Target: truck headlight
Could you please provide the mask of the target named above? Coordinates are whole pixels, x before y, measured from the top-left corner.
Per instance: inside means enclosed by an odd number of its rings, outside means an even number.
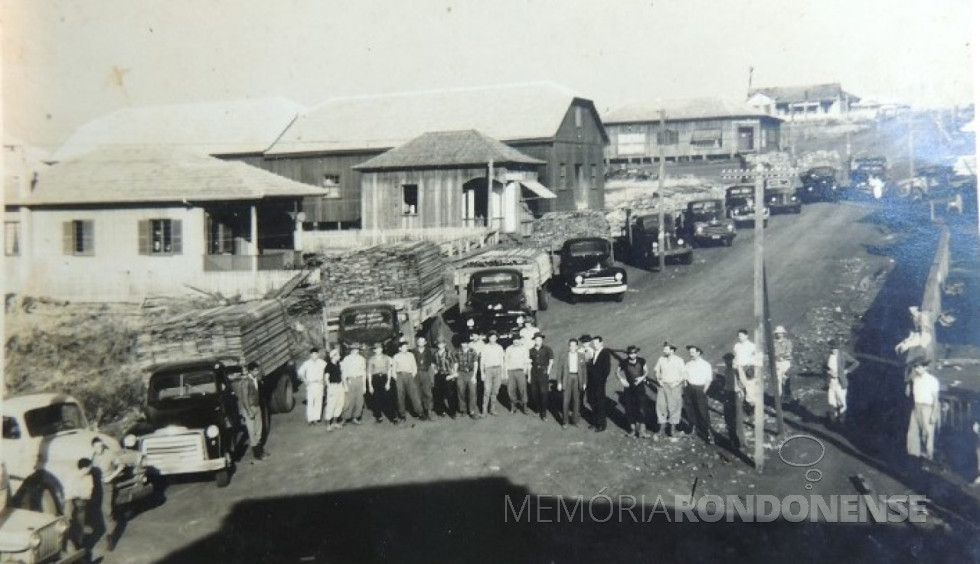
[[[623,277],[623,275],[621,272],[617,272],[614,276],[615,280],[618,282],[622,281]]]
[[[577,285],[583,283],[584,279],[581,275],[579,275],[575,277],[574,280]]]
[[[473,328],[475,325],[475,320],[472,318],[470,318],[466,320],[466,326],[469,328]]]
[[[492,308],[495,310],[502,310],[502,304],[497,304]]]
[[[41,544],[41,539],[39,535],[38,535],[36,531],[31,531],[29,538],[29,545],[32,550],[35,550],[39,548]]]
[[[700,225],[696,227],[696,233],[701,234],[704,232],[705,227]]]
[[[60,537],[66,534],[69,528],[69,524],[67,520],[62,518],[58,520],[55,524],[55,529]]]
[[[123,446],[127,448],[135,448],[137,441],[135,435],[131,434],[127,434],[123,439]]]
[[[206,430],[206,436],[211,439],[213,439],[217,437],[219,433],[219,428],[215,425],[209,425]]]
[[[732,224],[728,224],[726,227],[728,231],[732,231],[734,230],[734,226]]]
[[[682,238],[678,238],[677,240],[677,244],[680,245],[684,245],[684,240]]]
[[[653,242],[651,245],[652,249],[654,249],[654,250],[658,248],[658,244],[657,242]]]
[[[516,322],[519,323],[523,323],[524,321],[524,317],[523,315],[519,315],[518,317],[517,315]]]
[[[791,199],[791,201],[796,201],[797,199],[797,197],[796,196],[792,196]]]

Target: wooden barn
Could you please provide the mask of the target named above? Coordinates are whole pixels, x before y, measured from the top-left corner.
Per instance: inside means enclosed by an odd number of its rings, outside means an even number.
[[[455,227],[488,227],[505,232],[518,232],[521,222],[532,217],[533,212],[558,196],[537,181],[537,171],[543,162],[474,130],[427,133],[354,167],[360,174],[363,229],[401,229]]]
[[[287,178],[321,187],[324,196],[305,199],[303,205],[308,229],[335,229],[368,226],[361,197],[362,171],[358,166],[427,132],[476,130],[540,161],[536,166],[537,180],[556,194],[556,198],[540,201],[537,212],[593,208],[600,209],[604,206],[603,150],[608,138],[593,103],[551,83],[526,84],[345,98],[330,100],[300,115],[281,137],[265,154],[265,161],[258,165]]]
[[[611,141],[606,150],[606,162],[612,164],[658,162],[661,149],[666,161],[684,161],[718,159],[731,159],[742,155],[780,150],[780,125],[782,120],[741,103],[712,98],[636,104],[617,109],[605,116],[604,122]],[[665,117],[664,132],[660,131],[661,110]]]

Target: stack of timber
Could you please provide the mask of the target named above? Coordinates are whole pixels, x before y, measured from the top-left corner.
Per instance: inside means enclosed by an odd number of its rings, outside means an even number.
[[[350,305],[408,299],[417,302],[425,302],[442,293],[445,267],[439,246],[430,242],[400,242],[377,246],[340,256],[326,258],[321,268],[321,281],[324,294],[324,308],[330,312]]]
[[[585,210],[566,212],[549,212],[534,221],[532,234],[523,241],[523,245],[556,252],[566,240],[579,237],[600,237],[607,238],[611,236],[610,226],[602,210]]]
[[[552,260],[547,251],[534,247],[524,247],[520,248],[498,249],[491,250],[464,261],[454,269],[455,286],[465,286],[473,272],[487,268],[514,268],[521,271],[526,278],[535,280],[536,285],[543,284],[552,277]]]
[[[261,300],[189,312],[149,326],[137,338],[137,355],[139,363],[144,366],[175,362],[181,362],[220,357],[259,363],[263,373],[268,373],[291,360],[293,340],[282,303],[278,300]]]

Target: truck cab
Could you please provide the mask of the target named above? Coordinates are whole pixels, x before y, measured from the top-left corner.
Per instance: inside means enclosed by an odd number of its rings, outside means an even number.
[[[838,201],[840,189],[837,178],[837,169],[830,166],[819,166],[808,169],[801,177],[803,188],[802,196],[804,203],[810,203],[820,201],[824,201],[833,202]]]
[[[688,202],[683,218],[683,227],[680,232],[694,244],[701,245],[716,243],[721,243],[727,246],[731,246],[736,235],[735,222],[727,216],[724,201],[720,199],[705,199]]]
[[[244,427],[240,419],[237,400],[229,376],[242,373],[242,367],[236,360],[216,358],[160,365],[149,369],[146,384],[147,393],[143,420],[124,437],[124,444],[138,448],[148,464],[162,476],[199,473],[214,473],[217,486],[223,487],[229,484],[234,457],[245,437]]]
[[[535,319],[536,308],[532,303],[533,297],[529,298],[525,281],[521,271],[513,268],[486,268],[471,273],[466,289],[466,302],[461,304],[461,312],[467,331],[478,331],[485,334],[490,331],[495,331],[504,339],[514,339],[524,322]]]
[[[755,193],[755,189],[754,185],[737,185],[727,188],[725,202],[729,217],[734,221],[736,227],[754,224],[756,211]],[[767,206],[763,208],[764,226],[766,226],[770,211]]]
[[[143,458],[135,451],[122,448],[116,439],[92,429],[79,402],[67,394],[44,393],[12,397],[5,400],[3,407],[3,455],[13,493],[20,506],[54,514],[62,514],[66,508],[64,486],[77,474],[77,462],[83,458],[90,458],[93,453],[92,440],[98,437],[125,467],[112,483],[117,505],[123,505],[149,496],[152,492]]]
[[[628,288],[626,270],[614,264],[611,241],[600,237],[571,238],[563,243],[560,253],[559,275],[564,285],[568,288],[570,301],[575,302],[582,296],[595,295],[611,296],[617,301],[622,301]]]
[[[668,213],[663,215],[664,223],[662,248],[660,234],[660,219],[658,215],[654,214],[637,217],[631,226],[632,232],[632,244],[631,253],[635,260],[648,268],[659,264],[660,255],[664,254],[666,262],[678,262],[682,264],[690,264],[693,259],[693,251],[689,240],[684,238],[672,213]]]
[[[802,207],[802,184],[797,176],[790,178],[770,178],[765,180],[765,202],[771,213],[790,213],[797,214],[801,213]]]
[[[370,350],[375,344],[381,343],[386,354],[393,355],[397,350],[399,341],[403,339],[408,342],[412,342],[411,328],[408,323],[408,315],[404,311],[400,311],[395,305],[383,303],[375,303],[349,307],[342,309],[338,317],[338,339],[341,344],[348,348],[353,344],[359,344],[362,351]]]

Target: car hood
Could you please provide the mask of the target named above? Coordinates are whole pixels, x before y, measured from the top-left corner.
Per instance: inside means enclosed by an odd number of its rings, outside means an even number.
[[[24,551],[29,547],[30,535],[31,530],[39,530],[57,521],[58,517],[39,512],[9,507],[0,512],[0,553],[14,553]]]
[[[41,438],[34,438],[41,441],[41,450],[40,457],[45,465],[64,462],[74,466],[80,458],[90,458],[92,454],[92,440],[98,438],[102,440],[112,452],[120,451],[121,447],[118,441],[109,435],[86,429],[77,429],[63,432]]]
[[[610,256],[606,254],[600,255],[592,255],[576,257],[571,256],[563,257],[562,270],[570,272],[582,272],[592,270],[600,270],[604,268],[608,268],[608,264],[610,261]]]
[[[219,394],[209,394],[204,396],[192,397],[176,400],[166,400],[147,405],[146,412],[148,422],[155,428],[160,428],[175,425],[191,428],[203,428],[220,420],[223,414]]]

